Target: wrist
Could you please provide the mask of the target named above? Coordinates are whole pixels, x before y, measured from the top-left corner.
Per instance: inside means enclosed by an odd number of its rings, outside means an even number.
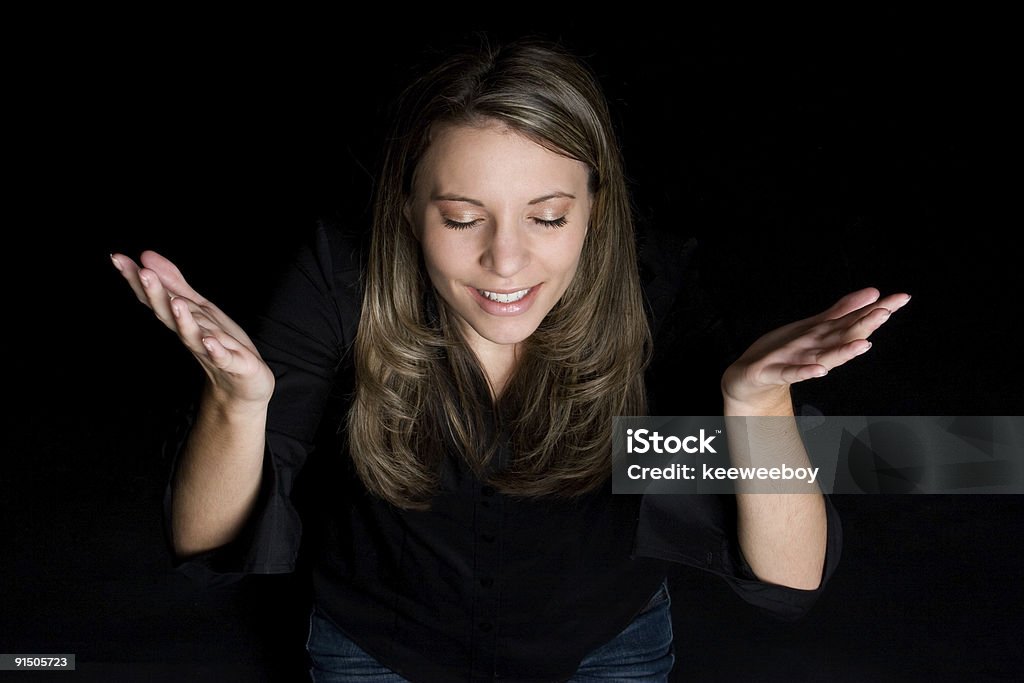
[[[778,387],[770,387],[748,396],[741,397],[733,396],[723,388],[723,416],[792,416],[794,413],[789,385],[783,385]]]
[[[248,420],[265,417],[269,404],[269,398],[253,400],[234,397],[208,381],[204,387],[202,399],[203,404],[220,417],[227,420]]]

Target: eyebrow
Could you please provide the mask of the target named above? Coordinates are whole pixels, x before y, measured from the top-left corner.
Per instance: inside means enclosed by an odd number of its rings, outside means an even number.
[[[484,203],[479,200],[467,197],[451,194],[440,194],[431,197],[431,201],[456,201],[469,203],[480,207],[484,207]],[[575,199],[575,196],[565,192],[558,191],[536,198],[528,202],[528,205],[534,205],[555,198],[566,198]]]

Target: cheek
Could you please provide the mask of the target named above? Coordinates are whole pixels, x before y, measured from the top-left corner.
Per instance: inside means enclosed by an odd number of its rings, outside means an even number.
[[[557,249],[552,250],[552,267],[562,273],[565,277],[569,278],[574,275],[580,260],[585,235],[579,234],[575,234],[570,236],[557,245]]]
[[[457,232],[446,228],[428,228],[421,231],[421,246],[426,266],[432,279],[456,277],[465,270],[472,257],[472,250],[468,240]]]

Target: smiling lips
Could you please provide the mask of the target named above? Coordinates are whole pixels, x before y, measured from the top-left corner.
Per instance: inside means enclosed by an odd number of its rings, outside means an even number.
[[[481,295],[493,301],[501,303],[510,303],[518,301],[525,297],[529,292],[531,288],[529,288],[507,293],[499,293],[486,290],[478,290]]]
[[[536,293],[541,287],[540,283],[532,287],[508,292],[498,292],[468,287],[479,306],[487,313],[498,316],[512,316],[521,314],[527,311],[536,297]]]

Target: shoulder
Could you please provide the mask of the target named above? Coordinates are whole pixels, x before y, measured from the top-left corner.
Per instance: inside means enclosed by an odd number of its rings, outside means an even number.
[[[358,324],[362,299],[362,271],[365,249],[363,231],[344,227],[334,220],[319,218],[306,225],[290,254],[282,255],[278,272],[268,276],[272,282],[263,315],[257,321],[258,334],[272,331],[275,338],[298,329],[330,346],[337,344],[345,350],[351,346]]]
[[[369,249],[369,231],[356,226],[343,224],[335,219],[322,216],[314,221],[312,240],[317,244],[318,249],[329,257],[333,273],[341,275],[349,275],[357,279],[362,271]]]
[[[637,253],[639,274],[652,319],[655,324],[660,324],[681,294],[692,294],[692,289],[686,286],[687,281],[695,282],[697,278],[697,264],[696,260],[698,245],[696,238],[663,231],[646,230],[638,234],[637,242],[638,246]]]
[[[666,231],[648,231],[638,236],[638,266],[652,330],[656,341],[661,337],[674,337],[681,334],[703,336],[714,333],[722,321],[718,307],[702,276],[700,244],[695,237]]]
[[[315,279],[336,288],[340,286],[344,289],[358,288],[369,242],[366,231],[353,226],[347,226],[332,218],[318,217],[308,226],[293,260],[293,265],[306,272]]]
[[[696,238],[670,233],[653,233],[639,239],[638,262],[654,344],[653,353],[647,375],[649,408],[657,415],[713,415],[719,411],[721,398],[719,385],[721,374],[737,355],[733,334],[712,291],[707,287],[701,272],[701,248]]]
[[[344,332],[346,346],[351,345],[358,322],[362,303],[363,275],[369,248],[369,231],[350,225],[344,225],[332,218],[318,218],[315,222],[312,238],[315,252],[318,256],[317,265],[322,270],[325,281],[329,282],[331,291]]]

